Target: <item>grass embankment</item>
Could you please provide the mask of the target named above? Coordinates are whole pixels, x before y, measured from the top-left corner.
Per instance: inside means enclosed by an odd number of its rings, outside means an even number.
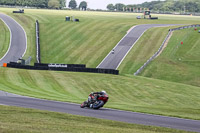
[[[124,76],[119,76],[99,74],[77,73],[62,72],[44,71],[33,71],[14,69],[7,69],[3,68],[0,72],[0,86],[1,90],[2,90],[18,94],[47,99],[80,103],[87,99],[88,94],[92,91],[97,91],[106,90],[110,97],[109,101],[105,107],[141,112],[156,114],[194,119],[200,119],[200,96],[199,87],[197,87],[168,82],[140,77]]]
[[[3,23],[1,19],[0,20],[0,59],[4,56],[7,51],[9,47],[10,36],[10,32],[6,25]]]
[[[38,132],[46,133],[50,133],[71,132],[69,133],[76,132],[88,132],[93,133],[91,132],[98,133],[106,132],[113,133],[120,133],[124,132],[129,133],[163,133],[167,133],[171,132],[176,133],[188,133],[185,131],[180,131],[172,129],[157,127],[150,126],[146,126],[131,124],[121,122],[117,122],[109,120],[105,120],[87,117],[77,116],[68,114],[51,112],[46,111],[42,111],[30,109],[26,109],[14,107],[4,106],[0,106],[0,132],[7,132],[11,133],[12,132],[18,133],[29,132],[35,132],[40,133]]]
[[[174,116],[195,119],[200,119],[199,103],[200,97],[199,87],[191,86],[140,77],[119,76],[95,74],[81,73],[54,72],[44,71],[32,71],[12,69],[4,69],[6,68],[0,70],[0,86],[1,90],[9,91],[9,92],[41,98],[80,103],[85,100],[91,91],[95,91],[106,90],[110,96],[110,99],[106,107],[128,110],[133,111]],[[138,20],[134,18],[139,14],[119,13],[89,12],[71,11],[46,10],[26,9],[24,14],[14,14],[10,13],[15,9],[0,8],[0,10],[15,18],[26,30],[28,37],[28,51],[26,56],[35,55],[35,20],[38,19],[40,23],[41,37],[41,42],[42,62],[61,63],[72,63],[85,64],[89,67],[96,67],[125,34],[128,29],[134,25],[139,24],[155,23],[172,24],[191,24],[200,22],[199,17],[183,16],[178,16],[158,15],[159,19],[154,21],[150,20]],[[161,31],[157,28],[153,33],[149,30],[151,35],[160,42],[165,38],[166,31]],[[80,23],[64,22],[65,16],[74,16],[80,19]],[[131,72],[123,66],[124,73],[128,73]],[[143,43],[148,37],[148,33],[146,39],[139,40]],[[137,45],[138,50],[141,50],[141,46]],[[134,50],[135,45],[129,55],[131,55]],[[163,37],[156,37],[162,33]],[[141,56],[141,58],[147,58],[147,56]],[[144,52],[137,52],[144,55]],[[155,51],[150,48],[152,53]],[[160,46],[156,43],[156,47]],[[132,68],[129,64],[128,68]]]
[[[200,39],[200,33],[197,32],[199,31],[195,31],[194,28],[190,28],[192,29],[186,29],[174,32],[167,46],[161,55],[157,58],[145,69],[144,70],[141,75],[144,76],[154,78],[171,81],[198,86],[200,87],[200,68],[199,70],[200,64],[200,58],[199,60],[200,54],[200,43],[199,45]],[[181,45],[181,42],[183,42],[183,45]]]
[[[29,47],[26,56],[31,56],[35,57],[35,28],[34,24],[36,19],[40,21],[41,49],[42,62],[52,63],[85,64],[89,67],[96,67],[105,57],[126,33],[127,30],[133,26],[139,24],[162,24],[184,24],[199,23],[199,17],[183,16],[155,15],[159,17],[159,20],[143,20],[145,19],[137,20],[135,17],[142,14],[122,13],[98,12],[65,11],[63,10],[53,10],[25,9],[25,14],[13,14],[11,13],[14,9],[1,8],[0,11],[4,12],[13,17],[19,22],[20,22],[27,32],[28,36],[28,41]],[[65,22],[65,16],[73,16],[80,19],[80,23]]]
[[[157,52],[163,41],[167,35],[170,28],[171,27],[166,27],[162,28],[160,27],[158,28],[152,28],[146,31],[136,44],[134,46],[125,59],[122,63],[119,68],[120,72],[120,74],[133,74],[153,55]]]

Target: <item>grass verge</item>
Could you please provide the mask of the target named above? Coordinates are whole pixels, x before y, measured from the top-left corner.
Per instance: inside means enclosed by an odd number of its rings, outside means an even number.
[[[168,33],[168,29],[170,29],[170,27],[166,27],[162,28],[158,27],[160,28],[152,28],[146,31],[136,44],[134,46],[125,59],[122,63],[119,68],[120,72],[120,74],[134,74],[148,59],[154,55],[154,53],[158,50]]]
[[[108,102],[105,107],[133,111],[137,112],[141,112],[153,114],[159,114],[169,116],[173,116],[192,119],[200,119],[200,92],[198,87],[175,83],[141,77],[125,76],[120,76],[100,74],[80,73],[67,72],[45,71],[37,71],[1,68],[0,73],[0,86],[1,90],[23,95],[40,98],[61,101],[65,101],[77,103],[81,103],[86,100],[90,92],[105,90],[108,92],[110,98]]]
[[[115,133],[119,133],[123,132],[130,133],[139,133],[137,132],[144,133],[167,133],[171,132],[176,133],[187,133],[186,131],[182,131],[173,129],[157,127],[139,125],[113,121],[87,117],[72,115],[68,114],[51,112],[47,111],[41,111],[33,109],[27,109],[15,107],[3,106],[0,105],[0,132],[19,133],[27,132],[48,133],[54,133],[67,132],[74,133],[81,132],[100,133],[104,132]]]
[[[2,20],[0,18],[0,59],[4,56],[8,49],[9,48],[10,34],[9,30]]]
[[[34,26],[35,20],[39,20],[40,24],[41,46],[41,57],[42,62],[47,63],[52,63],[85,64],[89,67],[96,67],[105,57],[109,52],[119,41],[126,33],[128,29],[135,25],[142,24],[188,24],[199,23],[199,17],[185,16],[161,15],[157,15],[159,18],[159,20],[143,20],[145,19],[137,20],[135,17],[142,14],[130,13],[122,13],[100,12],[89,12],[62,10],[53,10],[25,9],[25,14],[14,14],[10,12],[17,9],[7,8],[0,8],[0,11],[5,13],[11,16],[17,20],[25,29],[27,33],[28,37],[28,49],[25,58],[29,56],[33,56],[33,62],[35,62],[35,24]],[[65,22],[65,16],[73,16],[80,19],[80,23]]]
[[[187,84],[198,86],[200,87],[200,68],[199,70],[200,65],[200,61],[199,56],[200,58],[200,47],[199,42],[200,40],[198,31],[195,31],[194,28],[189,28],[191,29],[186,29],[174,32],[167,46],[161,55],[152,62],[141,74],[143,76],[160,79],[165,80]],[[183,45],[181,45],[181,42],[183,42]],[[199,27],[198,30],[200,29]]]

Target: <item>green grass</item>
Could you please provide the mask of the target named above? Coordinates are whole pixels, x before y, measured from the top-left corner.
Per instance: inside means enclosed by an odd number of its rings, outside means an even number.
[[[200,94],[199,87],[197,87],[170,82],[140,77],[126,76],[119,76],[100,74],[78,73],[61,72],[49,71],[36,71],[13,69],[1,68],[0,75],[0,86],[1,90],[23,95],[40,98],[47,99],[72,102],[77,103],[81,103],[86,100],[90,92],[105,90],[108,92],[110,98],[108,102],[105,107],[140,112],[155,114],[159,114],[169,116],[173,116],[185,118],[196,119],[200,120]]]
[[[12,14],[11,12],[17,9],[7,8],[0,8],[0,11],[4,12],[9,15],[16,19],[25,29],[28,35],[28,50],[25,58],[31,55],[35,57],[35,28],[34,24],[36,19],[40,21],[41,49],[42,62],[47,63],[54,63],[85,64],[89,67],[96,67],[105,57],[109,52],[121,39],[132,26],[140,24],[161,24],[159,23],[168,24],[191,24],[200,22],[199,17],[184,16],[162,15],[152,15],[154,16],[158,16],[160,20],[143,20],[145,19],[137,20],[135,17],[142,14],[128,13],[121,13],[99,12],[86,12],[76,11],[54,10],[47,10],[25,9],[25,14]],[[80,23],[64,22],[65,16],[74,16],[80,19]],[[33,61],[34,63],[35,59],[34,57]]]
[[[150,126],[145,126],[120,122],[117,122],[109,120],[105,120],[94,118],[79,116],[61,113],[50,112],[46,111],[42,111],[31,109],[26,109],[14,107],[4,106],[0,106],[0,132],[5,133],[3,132],[10,133],[24,133],[31,132],[36,133],[34,132],[41,133],[56,133],[67,132],[74,133],[81,132],[100,133],[104,132],[115,133],[139,133],[171,133],[169,132],[178,133],[187,133],[186,131],[182,131],[173,129],[165,128]]]
[[[200,94],[199,87],[176,83],[153,79],[132,76],[136,69],[146,61],[159,47],[166,36],[168,28],[155,28],[147,31],[144,35],[133,48],[120,67],[122,75],[118,76],[98,74],[40,71],[32,71],[12,69],[0,68],[0,89],[5,91],[34,97],[61,101],[65,101],[79,103],[83,102],[91,91],[95,91],[106,90],[111,98],[106,107],[132,111],[173,116],[200,120]],[[140,14],[124,13],[92,12],[69,11],[57,10],[47,10],[25,9],[25,14],[12,14],[11,12],[16,9],[8,8],[0,8],[0,11],[5,13],[11,16],[19,22],[24,28],[28,36],[28,49],[25,58],[31,55],[33,58],[32,64],[35,60],[35,19],[39,20],[40,26],[42,62],[55,63],[72,63],[85,64],[89,67],[96,67],[125,34],[129,28],[135,25],[142,24],[194,24],[200,22],[200,17],[169,15],[152,15],[159,17],[159,20],[137,20],[136,17]],[[194,77],[190,82],[199,82],[199,72],[197,67],[190,65],[190,70],[196,73]],[[73,16],[80,19],[80,23],[64,22],[65,16]],[[190,76],[185,75],[185,78],[192,78]],[[146,41],[149,44],[146,47]],[[198,56],[198,50],[196,52]],[[192,50],[190,54],[194,52]],[[158,59],[163,56],[161,55]]]
[[[0,21],[0,59],[4,56],[7,51],[9,47],[10,35],[9,29],[7,27],[2,21],[1,19]]]
[[[134,74],[148,59],[154,55],[154,53],[158,50],[168,33],[168,29],[170,29],[170,27],[165,27],[163,28],[152,28],[146,31],[136,44],[134,46],[130,52],[122,63],[119,68],[118,68],[121,74]]]
[[[35,61],[36,63],[36,57],[35,59],[36,54],[36,50],[35,37],[35,20],[31,17],[27,16],[29,15],[23,14],[13,14],[12,12],[13,10],[17,10],[19,9],[9,8],[0,8],[0,12],[2,12],[10,16],[18,22],[24,29],[26,33],[27,37],[27,43],[28,45],[26,53],[24,57],[22,58],[27,59],[30,55],[32,58],[32,65]],[[11,41],[7,39],[6,41],[9,41],[7,42]]]
[[[161,55],[157,58],[145,69],[144,70],[141,75],[143,76],[160,79],[165,80],[187,84],[188,84],[200,87],[200,68],[199,70],[200,64],[200,58],[199,60],[200,54],[200,43],[199,45],[200,40],[198,31],[195,31],[194,28],[190,28],[192,29],[186,29],[179,31],[175,31],[167,46]],[[182,40],[184,44],[182,46],[181,44]]]

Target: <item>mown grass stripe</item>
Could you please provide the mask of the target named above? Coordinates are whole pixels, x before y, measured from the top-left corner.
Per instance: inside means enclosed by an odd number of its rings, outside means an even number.
[[[10,34],[9,30],[5,24],[3,23],[1,19],[0,20],[0,41],[1,39],[0,44],[0,59],[4,56],[7,51],[9,47]]]

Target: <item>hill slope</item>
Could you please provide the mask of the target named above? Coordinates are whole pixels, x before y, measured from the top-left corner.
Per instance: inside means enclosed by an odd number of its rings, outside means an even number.
[[[10,35],[9,30],[5,24],[1,21],[1,18],[0,21],[0,41],[1,39],[0,44],[0,59],[4,56],[7,51],[9,47]]]
[[[75,73],[64,72],[42,71],[35,71],[3,68],[0,72],[0,86],[1,90],[2,90],[18,94],[47,99],[80,103],[87,99],[89,93],[97,91],[106,90],[108,93],[110,98],[108,104],[106,104],[106,107],[132,111],[149,113],[158,114],[181,117],[189,118],[194,119],[200,119],[200,104],[199,102],[200,98],[200,94],[199,87],[195,87],[176,83],[168,82],[140,77],[126,76],[117,76],[101,74]]]
[[[174,32],[172,37],[169,42],[168,45],[160,56],[157,58],[145,69],[144,70],[141,75],[144,76],[154,78],[171,81],[183,83],[192,85],[196,86],[200,86],[200,58],[199,60],[200,54],[200,43],[199,45],[200,39],[200,33],[199,33],[192,28],[190,29],[186,29]],[[183,42],[183,45],[181,45],[181,42]]]

